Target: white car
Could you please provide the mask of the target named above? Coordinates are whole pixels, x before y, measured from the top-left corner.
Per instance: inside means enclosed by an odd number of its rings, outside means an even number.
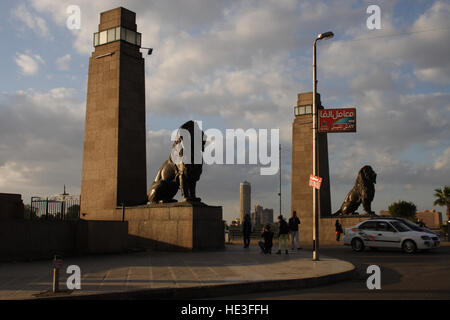
[[[412,253],[418,250],[426,250],[440,247],[440,240],[438,236],[428,230],[418,227],[408,226],[402,219],[394,218],[376,218],[364,221],[351,228],[345,228],[343,240],[345,245],[351,245],[354,251],[363,251],[365,247],[374,248],[399,248],[408,253]]]

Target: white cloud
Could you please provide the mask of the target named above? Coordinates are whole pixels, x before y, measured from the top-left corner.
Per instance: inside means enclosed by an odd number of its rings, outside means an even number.
[[[25,54],[26,53],[16,53],[15,62],[16,64],[20,69],[21,74],[24,75],[28,76],[30,75],[34,75],[38,72],[40,63],[41,64],[45,64],[44,60],[38,55],[33,55],[29,53]]]
[[[436,159],[434,163],[434,169],[437,170],[445,169],[449,170],[450,166],[450,148],[449,146],[442,154],[442,155],[437,158]]]
[[[63,56],[56,59],[56,64],[58,69],[64,71],[69,70],[69,66],[71,59],[71,55],[69,54],[67,54]]]
[[[418,79],[422,81],[435,83],[440,84],[446,84],[450,83],[450,66],[446,68],[439,67],[431,68],[416,69],[414,70],[414,74]]]
[[[29,90],[16,92],[11,94],[3,93],[0,103],[0,151],[0,185],[5,192],[13,192],[22,193],[25,202],[33,195],[57,194],[64,184],[70,186],[70,192],[76,193],[79,188],[83,145],[84,112],[85,102],[78,100],[75,96],[75,90],[67,88],[57,88],[44,92]]]
[[[43,38],[52,38],[49,31],[46,21],[41,17],[31,12],[30,11],[25,4],[22,3],[12,10],[13,17],[23,23],[23,25],[30,29],[39,36]]]

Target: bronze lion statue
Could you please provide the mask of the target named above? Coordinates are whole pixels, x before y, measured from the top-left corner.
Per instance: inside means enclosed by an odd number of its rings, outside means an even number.
[[[375,193],[375,187],[377,174],[374,171],[371,166],[367,165],[360,169],[357,178],[353,187],[349,192],[346,197],[340,209],[332,215],[343,215],[358,214],[356,211],[361,204],[361,202],[365,213],[369,215],[376,215],[371,209],[371,202],[373,201]]]
[[[191,120],[185,123],[179,128],[168,160],[165,161],[159,170],[150,188],[148,195],[148,199],[150,203],[159,203],[176,202],[174,198],[180,188],[182,195],[184,201],[193,202],[201,202],[200,198],[196,197],[196,184],[202,174],[204,143],[204,133],[199,127],[197,123]]]

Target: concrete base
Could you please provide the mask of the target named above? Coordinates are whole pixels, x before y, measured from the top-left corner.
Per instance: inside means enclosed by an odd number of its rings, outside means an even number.
[[[127,245],[128,223],[120,221],[95,221],[79,220],[77,224],[76,237],[76,246],[78,253],[87,253],[91,254],[98,253],[116,253],[125,252],[127,249]]]
[[[181,250],[215,250],[224,248],[224,224],[222,218],[222,207],[218,206],[210,206],[200,203],[176,202],[177,203],[158,204],[130,207],[126,207],[123,213],[122,208],[116,208],[116,216],[123,216],[123,220],[128,221],[128,247],[141,248],[157,250],[172,250],[176,251]]]
[[[117,221],[88,221],[84,220],[70,221],[58,221],[8,220],[0,222],[0,261],[22,260],[35,259],[44,259],[51,258],[56,254],[64,256],[69,256],[82,253],[119,253],[124,252],[127,248],[127,222]]]
[[[339,219],[343,229],[355,226],[357,224],[362,221],[370,218],[370,216],[360,215],[354,215],[350,216],[323,217],[318,220],[320,221],[319,228],[319,245],[327,245],[339,243],[336,241],[335,224],[336,220]],[[312,245],[312,234],[313,232],[312,215],[303,215],[299,218],[301,219],[300,230],[300,241],[301,245]],[[341,242],[344,235],[341,233]]]

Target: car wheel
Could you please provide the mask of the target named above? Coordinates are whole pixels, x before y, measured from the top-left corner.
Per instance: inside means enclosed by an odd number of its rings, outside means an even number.
[[[416,252],[417,248],[415,242],[411,240],[405,240],[402,246],[403,251],[410,254]]]
[[[352,249],[357,252],[360,252],[364,250],[364,244],[362,240],[358,238],[354,238],[351,243]]]

